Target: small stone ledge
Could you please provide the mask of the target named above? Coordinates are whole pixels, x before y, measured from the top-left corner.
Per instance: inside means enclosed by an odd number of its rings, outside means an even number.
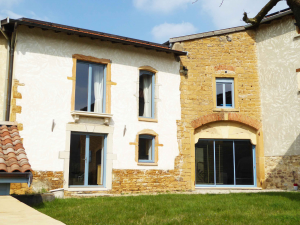
[[[100,113],[91,112],[79,111],[72,111],[71,114],[73,116],[74,120],[75,123],[79,122],[80,117],[89,117],[100,118],[104,119],[104,123],[105,125],[109,125],[110,121],[113,116],[112,114]]]

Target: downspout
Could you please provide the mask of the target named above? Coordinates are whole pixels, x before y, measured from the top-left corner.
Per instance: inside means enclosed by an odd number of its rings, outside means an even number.
[[[5,85],[4,95],[3,108],[3,116],[1,120],[4,121],[6,120],[7,102],[7,91],[9,76],[9,65],[10,47],[10,40],[9,38],[3,30],[2,31],[1,20],[0,23],[0,30],[2,34],[5,38],[7,41],[7,56],[6,60],[7,60],[6,64],[6,68]],[[9,17],[7,17],[7,21],[9,24]]]
[[[13,65],[14,55],[14,51],[16,36],[17,22],[15,22],[14,26],[14,30],[11,38],[10,45],[10,50],[9,67],[9,78],[7,98],[6,118],[6,121],[8,121],[10,120],[10,116],[11,100],[12,83],[13,75]]]

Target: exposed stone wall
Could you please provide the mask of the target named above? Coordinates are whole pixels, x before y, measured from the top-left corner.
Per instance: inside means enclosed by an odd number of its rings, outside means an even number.
[[[266,184],[266,188],[271,189],[277,188],[286,189],[293,189],[293,185],[295,181],[299,186],[300,180],[300,156],[275,156],[273,157],[265,157],[265,162]],[[294,177],[293,174],[293,170],[294,172]]]
[[[236,114],[241,114],[254,119],[253,121],[261,122],[261,111],[260,96],[259,79],[257,69],[255,34],[252,30],[251,31],[239,32],[228,35],[232,41],[228,41],[226,36],[217,36],[193,40],[185,41],[181,43],[185,51],[188,51],[188,56],[181,56],[182,65],[188,69],[188,75],[181,75],[181,103],[182,111],[181,120],[177,122],[178,128],[178,137],[180,154],[179,154],[176,166],[181,168],[180,176],[185,180],[190,181],[194,179],[193,167],[194,157],[191,135],[194,131],[191,122],[203,116],[218,113],[215,109],[214,100],[214,92],[213,88],[216,77],[234,77],[237,92],[235,105],[237,106],[235,110]],[[193,187],[194,183],[188,183]]]
[[[11,194],[18,194],[35,193],[43,191],[43,189],[47,191],[49,190],[61,188],[63,187],[63,172],[61,171],[56,172],[52,171],[34,171],[33,174],[33,179],[32,184],[30,188],[27,187],[29,186],[25,183],[21,184],[22,183],[17,183],[11,184],[10,193]]]
[[[162,192],[169,191],[186,190],[190,187],[187,187],[186,183],[180,175],[179,168],[174,170],[113,170],[113,176],[112,193],[127,193],[150,192]]]

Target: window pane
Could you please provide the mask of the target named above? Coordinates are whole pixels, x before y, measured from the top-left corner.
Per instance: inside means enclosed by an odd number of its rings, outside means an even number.
[[[253,175],[253,161],[252,148],[252,144],[248,141],[235,141],[235,154],[236,180],[236,184],[239,185],[252,185],[254,184]]]
[[[233,151],[233,141],[216,141],[215,144],[215,151],[216,157],[215,155],[216,161],[216,184],[219,185],[234,185],[234,172]]]
[[[76,80],[75,99],[75,110],[83,111],[87,111],[88,93],[88,77],[89,65],[86,63],[81,62],[77,62],[76,71]]]
[[[91,112],[103,113],[103,99],[104,93],[103,95],[104,79],[104,67],[103,65],[91,64],[92,68],[92,74],[91,93]]]
[[[84,185],[84,181],[85,163],[85,153],[86,139],[86,135],[81,135],[72,133],[71,135],[70,154],[69,176],[69,185]]]
[[[152,142],[153,138],[145,138],[142,136],[140,136],[139,139],[139,160],[151,160],[153,159],[152,152]]]
[[[146,117],[152,117],[152,75],[145,74],[140,76],[139,87],[139,116]]]
[[[216,86],[217,98],[216,96],[217,100],[217,106],[223,106],[223,84],[221,83],[217,83]]]
[[[88,185],[99,185],[103,184],[102,178],[103,176],[103,148],[104,138],[101,136],[94,136],[90,135],[89,152],[89,162]]]
[[[225,86],[225,93],[226,103],[226,107],[232,107],[232,83],[226,83]]]
[[[195,170],[196,178],[196,184],[200,184],[213,185],[214,183],[214,158],[213,141],[203,141],[199,140],[197,144],[195,146],[195,166],[196,172]]]

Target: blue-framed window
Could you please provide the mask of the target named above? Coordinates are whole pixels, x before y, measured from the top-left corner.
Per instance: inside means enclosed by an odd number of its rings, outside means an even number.
[[[149,71],[140,70],[139,81],[139,117],[150,118],[155,118],[155,97],[154,99],[155,93],[155,74]]]
[[[138,157],[138,161],[141,162],[150,163],[155,161],[155,137],[150,135],[139,135]]]
[[[75,110],[79,111],[83,111],[99,113],[105,113],[106,99],[106,65],[86,62],[84,61],[77,61],[76,70],[76,78],[75,101]]]
[[[211,140],[206,140],[200,139],[195,145],[195,182],[196,186],[219,187],[234,187],[238,186],[243,187],[256,187],[256,169],[255,146],[251,144],[250,140]]]
[[[71,132],[70,150],[69,173],[69,186],[72,187],[93,186],[97,187],[101,186],[106,187],[106,158],[107,138],[107,134],[98,134]]]
[[[216,78],[216,103],[218,108],[234,108],[234,79],[228,78]]]

